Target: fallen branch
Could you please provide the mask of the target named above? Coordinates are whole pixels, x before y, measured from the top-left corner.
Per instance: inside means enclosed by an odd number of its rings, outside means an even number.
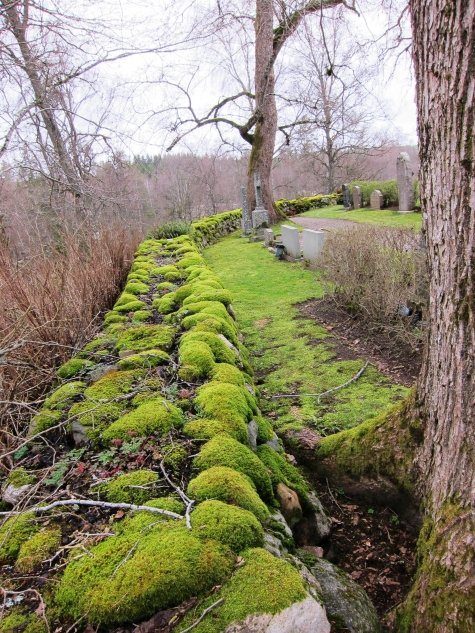
[[[321,393],[303,393],[305,394],[298,393],[270,396],[266,399],[278,399],[298,397],[318,397],[319,399],[324,396],[328,395],[341,389],[358,380],[364,372],[370,363],[369,364],[369,360],[359,371],[358,373],[345,383],[341,385]]]
[[[184,491],[173,483],[166,472],[164,465],[164,458],[160,464],[161,470],[168,484],[175,490],[182,500],[186,507],[185,518],[186,523],[188,530],[192,530],[190,515],[192,507],[195,502],[195,500],[190,499],[184,492]]]
[[[24,509],[23,511],[14,511],[0,512],[0,516],[13,516],[22,515],[28,513],[39,513],[48,511],[55,507],[76,505],[81,506],[93,506],[102,508],[121,509],[137,511],[146,511],[165,515],[178,520],[182,520],[184,517],[176,513],[158,508],[151,507],[147,506],[124,503],[115,503],[77,499],[70,499],[68,500],[62,500],[54,502],[48,505]]]
[[[191,626],[184,630],[179,633],[187,633],[197,626],[211,610],[220,604],[224,602],[224,598],[221,598],[206,609],[203,612],[197,621],[191,625]]]

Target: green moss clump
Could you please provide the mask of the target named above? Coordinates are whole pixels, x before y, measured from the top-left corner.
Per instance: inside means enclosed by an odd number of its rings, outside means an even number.
[[[20,488],[25,485],[33,483],[35,479],[25,468],[22,467],[12,470],[8,478],[8,484],[16,488]]]
[[[252,419],[253,414],[249,404],[247,396],[249,395],[245,387],[240,387],[227,383],[221,383],[212,381],[198,388],[195,403],[204,413],[206,417],[212,418],[226,422],[237,422],[241,421],[245,424]],[[246,439],[242,442],[246,444]],[[247,427],[246,429],[246,438],[247,436]]]
[[[179,371],[180,377],[185,380],[192,381],[199,379],[210,377],[215,364],[214,356],[210,348],[206,343],[190,341],[180,345],[180,363],[181,367]]]
[[[172,446],[173,445],[162,446],[162,452],[165,456],[164,461],[165,466],[169,469],[176,473],[178,473],[180,469],[186,461],[188,457],[188,453],[180,444]]]
[[[83,393],[84,389],[87,387],[87,383],[80,381],[70,382],[63,385],[54,391],[44,402],[43,408],[51,410],[58,410],[62,411],[70,405],[72,400],[77,396]]]
[[[119,368],[125,370],[137,368],[150,368],[166,364],[170,358],[166,352],[158,349],[152,349],[132,355],[120,360],[116,363]]]
[[[183,305],[186,306],[196,302],[209,301],[217,301],[227,306],[232,303],[233,298],[231,292],[227,290],[222,289],[218,289],[210,290],[212,289],[201,292],[195,292],[189,296],[183,301]]]
[[[235,345],[237,345],[238,341],[234,324],[229,322],[224,318],[212,316],[205,311],[185,317],[182,321],[183,327],[188,330],[195,327],[197,331],[207,331],[221,333],[231,342]]]
[[[137,298],[134,292],[134,294],[130,293],[126,293],[125,290],[121,295],[117,301],[114,306],[114,310],[123,305],[128,304],[137,300]]]
[[[176,332],[174,327],[163,325],[144,325],[127,328],[118,338],[115,348],[118,352],[126,350],[140,352],[153,349],[161,349],[167,351],[171,350],[174,343]]]
[[[149,290],[149,286],[141,282],[129,282],[124,289],[124,293],[131,295],[147,294]]]
[[[222,303],[213,301],[203,301],[194,303],[182,308],[177,312],[180,317],[184,317],[195,314],[201,313],[220,318],[228,322],[232,327],[233,323],[232,320],[228,313],[226,308]]]
[[[176,296],[175,292],[170,292],[162,297],[154,300],[153,303],[153,307],[163,314],[169,314],[175,311],[177,305]]]
[[[12,517],[6,521],[4,525],[0,528],[0,565],[14,562],[18,554],[23,543],[36,533],[39,532],[40,526],[34,519],[33,513],[28,513],[21,515]]]
[[[225,421],[213,419],[198,418],[187,423],[184,428],[186,434],[195,439],[210,439],[216,435],[221,433],[225,433],[239,442],[244,443],[248,440],[247,426],[242,420],[238,419]]]
[[[193,266],[197,266],[201,264],[206,264],[204,258],[197,254],[191,253],[187,254],[176,264],[177,268],[186,269]]]
[[[253,514],[247,510],[218,501],[212,500],[200,503],[191,515],[191,523],[199,538],[204,539],[213,538],[230,547],[234,552],[238,553],[250,547],[264,547],[264,532],[262,526]]]
[[[165,515],[144,511],[134,511],[122,520],[114,530],[118,533],[129,533],[131,532],[148,533],[148,529],[156,531],[159,531],[163,525],[170,521],[174,521],[177,519]],[[185,507],[183,503],[175,499],[167,497],[148,500],[143,505],[155,508],[159,508],[165,510],[181,515],[185,515]]]
[[[47,633],[47,628],[44,619],[39,617],[34,613],[30,613],[23,607],[17,606],[3,614],[3,617],[0,622],[0,633],[12,633],[16,632],[27,633]]]
[[[141,488],[135,488],[132,486],[145,486],[152,482],[156,482],[159,478],[157,474],[148,470],[138,470],[127,474],[121,475],[114,479],[97,487],[101,495],[104,495],[108,502],[115,503],[128,503],[141,505],[148,501],[155,495],[152,486],[147,489]]]
[[[195,465],[201,470],[209,469],[214,466],[226,466],[247,475],[254,483],[259,494],[264,500],[271,502],[274,498],[271,480],[263,463],[248,447],[238,442],[225,434],[221,434],[216,436],[203,446],[199,456],[195,460]]]
[[[147,308],[147,305],[144,301],[135,300],[119,306],[115,307],[114,306],[114,310],[121,313],[131,312],[135,312]]]
[[[58,410],[51,410],[43,407],[40,413],[34,416],[31,420],[28,434],[31,436],[37,433],[48,429],[56,425],[60,422],[63,417],[62,411]]]
[[[156,288],[158,291],[163,290],[172,290],[176,288],[176,287],[173,283],[169,282],[160,282],[156,287]]]
[[[232,384],[240,387],[245,385],[245,378],[242,372],[234,366],[230,364],[224,363],[217,363],[214,368],[212,374],[212,380],[219,382]]]
[[[138,282],[136,281],[142,282],[146,281],[149,279],[149,275],[148,271],[144,270],[139,270],[137,269],[129,274],[127,278],[128,283],[129,282]]]
[[[141,621],[161,610],[178,605],[193,596],[198,595],[222,582],[231,570],[234,558],[229,549],[214,540],[203,541],[187,530],[174,522],[169,522],[162,527],[158,539],[153,530],[142,534],[132,533],[108,539],[91,549],[94,558],[88,556],[68,564],[54,599],[64,614],[76,619],[86,612],[91,623],[106,626]]]
[[[173,265],[169,264],[158,268],[158,274],[163,275],[168,274],[166,273],[173,272],[177,273],[179,272],[177,267]]]
[[[98,401],[103,399],[108,400],[127,393],[131,391],[133,385],[137,379],[144,375],[144,371],[140,373],[132,371],[126,372],[111,372],[96,382],[91,386],[85,390],[84,395],[89,399],[93,401]]]
[[[190,481],[188,488],[188,493],[190,497],[200,501],[215,499],[231,504],[236,505],[252,512],[261,522],[265,522],[269,516],[269,512],[266,506],[258,495],[251,479],[245,475],[233,469],[221,466],[213,467],[201,473],[194,479]]]
[[[263,444],[270,440],[274,437],[274,433],[272,425],[266,420],[259,415],[254,418],[258,426],[257,443]]]
[[[219,336],[213,333],[209,332],[192,331],[183,335],[180,344],[180,348],[190,342],[202,342],[207,344],[212,351],[215,361],[225,363],[232,365],[236,363],[237,356],[224,342]]]
[[[123,323],[127,321],[129,319],[125,316],[123,316],[114,311],[110,311],[105,315],[104,320],[104,324],[106,325],[116,323]]]
[[[257,455],[269,470],[274,490],[276,490],[279,483],[281,482],[295,491],[298,495],[303,508],[311,510],[312,506],[308,499],[307,490],[307,486],[295,467],[290,464],[278,453],[267,445],[257,446]]]
[[[61,544],[61,529],[57,528],[49,528],[41,531],[32,536],[31,538],[23,543],[19,551],[15,567],[19,571],[23,573],[30,572],[39,564],[44,560],[53,555],[59,548]]]
[[[61,366],[56,372],[59,377],[65,380],[69,379],[82,372],[93,367],[94,363],[88,360],[77,358],[73,358]]]
[[[136,322],[143,322],[147,320],[151,317],[151,311],[147,310],[139,310],[133,313],[133,321]]]
[[[131,431],[140,437],[147,437],[153,433],[166,434],[173,428],[181,428],[183,424],[183,420],[180,410],[165,401],[156,400],[141,405],[133,411],[126,414],[110,425],[103,433],[103,440],[108,441],[115,439],[128,439]]]
[[[188,614],[181,624],[183,629],[191,625],[198,615],[219,598],[223,598],[224,602],[213,610],[212,615],[207,617],[194,629],[194,633],[223,633],[230,624],[243,622],[249,615],[265,613],[275,615],[293,604],[304,600],[307,596],[303,581],[297,570],[287,562],[278,559],[264,549],[256,548],[247,550],[242,554],[245,564],[237,570],[230,580],[223,587],[218,595],[214,594],[206,600],[197,614],[193,613]]]
[[[164,278],[166,281],[173,282],[177,282],[181,280],[183,275],[179,272],[169,272],[164,274]]]

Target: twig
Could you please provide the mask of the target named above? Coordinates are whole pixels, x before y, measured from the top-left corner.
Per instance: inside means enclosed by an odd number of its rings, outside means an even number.
[[[343,514],[345,514],[335,498],[331,491],[329,484],[328,479],[326,479],[327,487],[331,498]]]
[[[160,464],[160,468],[166,480],[171,487],[175,490],[182,500],[186,507],[185,518],[186,523],[188,530],[192,530],[190,515],[192,507],[195,502],[195,500],[190,499],[184,492],[182,489],[174,484],[169,477],[164,467],[164,458]]]
[[[68,500],[56,501],[46,506],[42,506],[24,509],[23,511],[14,511],[0,512],[0,516],[11,516],[20,515],[28,513],[36,513],[45,512],[55,507],[73,505],[94,506],[103,508],[122,509],[137,511],[146,511],[166,515],[178,520],[178,519],[182,520],[183,516],[173,512],[149,506],[129,504],[127,503],[113,503],[97,501],[77,499],[70,499]]]
[[[306,394],[297,393],[281,395],[270,396],[266,399],[277,399],[299,397],[316,397],[320,398],[329,394],[337,391],[358,380],[370,363],[369,364],[369,360],[358,372],[358,373],[349,380],[341,385],[321,393],[304,393]]]
[[[197,621],[191,625],[191,626],[184,630],[179,633],[187,633],[197,626],[211,610],[220,604],[224,602],[224,598],[221,598],[206,609],[203,612]]]
[[[135,543],[124,558],[116,567],[109,580],[110,581],[112,581],[118,571],[127,561],[133,553],[137,547],[139,543],[138,539]]]

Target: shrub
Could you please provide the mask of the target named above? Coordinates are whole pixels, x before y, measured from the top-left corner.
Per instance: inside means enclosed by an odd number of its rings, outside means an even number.
[[[183,220],[179,220],[177,221],[173,221],[166,223],[151,230],[147,233],[146,238],[155,240],[166,239],[171,239],[183,235],[188,235],[191,231],[191,225],[187,222]]]
[[[292,200],[280,199],[275,202],[278,211],[284,213],[289,216],[300,214],[311,209],[320,208],[331,205],[339,204],[340,202],[341,195],[337,194],[330,194],[328,195],[322,195],[300,198]]]

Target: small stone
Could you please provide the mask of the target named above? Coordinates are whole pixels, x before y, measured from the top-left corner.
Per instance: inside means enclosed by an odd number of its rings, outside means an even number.
[[[3,500],[8,503],[14,506],[22,500],[26,495],[32,487],[32,484],[26,484],[16,488],[13,484],[8,484],[3,493]]]
[[[278,511],[271,516],[272,519],[282,525],[284,529],[286,534],[291,538],[293,537],[293,533],[284,517],[280,511]]]
[[[92,371],[90,372],[89,376],[92,382],[95,382],[107,375],[114,372],[118,370],[118,366],[114,364],[112,365],[101,365]]]
[[[78,422],[77,420],[73,420],[71,424],[73,436],[74,444],[80,446],[89,443],[89,438],[86,433],[85,427]]]
[[[256,421],[251,419],[251,422],[247,424],[248,436],[249,447],[255,452],[257,449],[257,438],[259,429]]]
[[[302,510],[297,493],[280,481],[277,487],[276,494],[280,505],[281,511],[290,526],[291,527],[297,524],[302,518]]]
[[[312,554],[318,558],[323,558],[324,552],[323,548],[316,546],[310,546],[306,545],[301,548],[308,551]]]
[[[281,447],[279,443],[277,435],[274,432],[274,435],[272,439],[266,442],[266,445],[270,447],[274,450],[279,453],[282,451]]]

